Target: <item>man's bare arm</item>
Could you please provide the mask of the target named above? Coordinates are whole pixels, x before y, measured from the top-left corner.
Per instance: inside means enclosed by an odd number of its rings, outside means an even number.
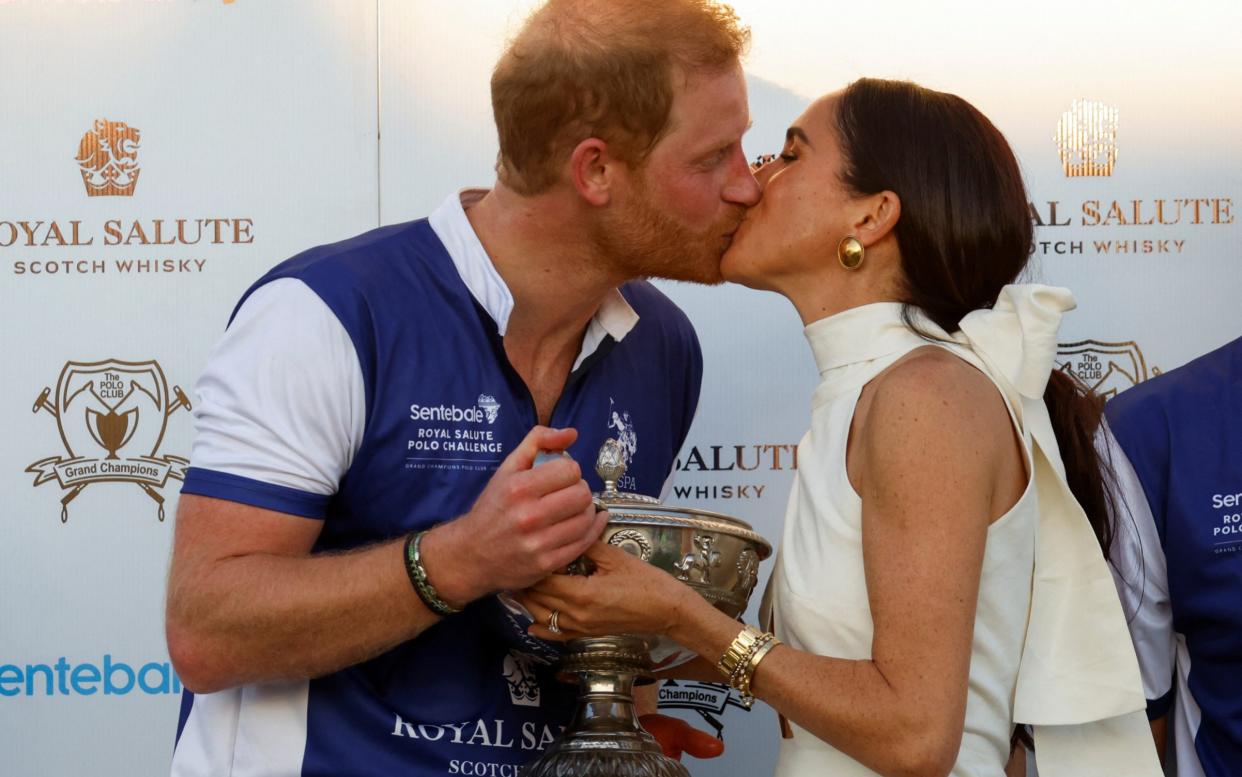
[[[183,495],[178,514],[166,610],[166,630],[170,654],[184,685],[193,692],[209,692],[249,682],[315,677],[364,661],[420,634],[440,618],[425,607],[409,583],[404,557],[404,537],[343,553],[311,553],[322,522],[203,496]],[[445,601],[458,607],[497,590],[523,588],[569,563],[599,536],[608,514],[594,512],[589,490],[573,460],[561,459],[532,468],[538,451],[568,448],[577,433],[538,427],[509,455],[467,514],[430,531],[421,543],[427,575]]]
[[[321,528],[321,521],[293,516],[242,504],[186,494],[179,505],[167,604],[166,626],[170,655],[185,686],[195,692],[209,692],[251,681],[317,676],[365,660],[416,635],[439,619],[422,605],[405,575],[401,539],[342,554],[309,554]]]

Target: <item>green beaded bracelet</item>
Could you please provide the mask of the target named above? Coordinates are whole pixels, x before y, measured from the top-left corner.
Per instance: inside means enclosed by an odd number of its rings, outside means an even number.
[[[420,552],[420,543],[427,530],[412,532],[408,537],[405,544],[405,567],[411,583],[416,593],[429,610],[443,617],[461,612],[442,600],[428,579],[422,560]]]

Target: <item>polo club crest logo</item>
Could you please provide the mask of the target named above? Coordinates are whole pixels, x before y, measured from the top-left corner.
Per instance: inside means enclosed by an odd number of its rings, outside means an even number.
[[[1059,368],[1083,386],[1106,399],[1110,399],[1118,393],[1150,378],[1162,374],[1158,367],[1149,368],[1141,350],[1136,342],[1107,342],[1092,340],[1086,340],[1059,344],[1056,362]]]
[[[67,362],[61,371],[54,391],[46,386],[35,400],[32,412],[44,411],[54,417],[67,456],[51,456],[32,463],[25,471],[35,475],[34,487],[54,480],[63,488],[61,522],[68,522],[68,505],[90,484],[106,482],[135,484],[158,505],[158,520],[164,521],[164,496],[157,491],[165,486],[169,478],[183,480],[189,459],[173,455],[159,455],[170,415],[181,409],[191,410],[190,401],[179,386],[170,387],[160,366],[156,361],[129,362],[110,359],[97,362]]]
[[[76,160],[79,165],[87,196],[133,196],[140,171],[137,158],[141,131],[122,122],[115,122],[100,118],[96,120],[91,130],[82,136]]]

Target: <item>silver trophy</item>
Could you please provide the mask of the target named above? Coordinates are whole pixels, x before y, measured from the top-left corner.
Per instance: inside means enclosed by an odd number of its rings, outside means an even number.
[[[636,680],[652,677],[652,672],[674,667],[695,658],[693,653],[665,637],[654,635],[620,635],[607,637],[574,639],[567,643],[558,668],[564,677],[576,678],[579,687],[578,706],[565,734],[539,759],[523,768],[522,777],[690,777],[687,769],[677,761],[664,756],[656,740],[639,726],[631,694]],[[741,520],[705,510],[664,505],[652,497],[618,491],[616,485],[626,469],[622,449],[617,440],[606,440],[599,453],[595,467],[605,486],[596,499],[597,508],[609,510],[610,519],[601,539],[674,575],[730,617],[740,617],[757,582],[760,562],[771,554],[771,545]],[[580,562],[570,573],[589,574]]]

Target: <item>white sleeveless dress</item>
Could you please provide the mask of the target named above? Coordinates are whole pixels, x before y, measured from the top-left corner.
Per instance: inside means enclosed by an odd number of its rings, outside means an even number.
[[[1115,588],[1085,515],[1069,493],[1042,395],[1052,368],[1061,313],[1074,305],[1068,290],[1030,285],[1006,287],[992,310],[972,312],[951,337],[925,318],[918,319],[922,329],[952,342],[939,344],[987,374],[1002,394],[1024,443],[1030,482],[1018,502],[988,529],[973,635],[964,734],[952,777],[1002,777],[1014,723],[1033,723],[1040,777],[1157,777],[1161,774],[1148,726],[1136,660]],[[787,511],[781,546],[766,596],[765,617],[771,614],[778,637],[796,649],[844,659],[870,660],[873,630],[862,557],[861,501],[846,477],[846,443],[855,406],[865,384],[909,351],[930,344],[903,324],[899,303],[879,303],[852,309],[809,325],[805,330],[823,379],[813,398],[811,426],[798,448],[798,471]],[[781,740],[777,777],[873,777],[873,771],[794,724],[792,738]]]

